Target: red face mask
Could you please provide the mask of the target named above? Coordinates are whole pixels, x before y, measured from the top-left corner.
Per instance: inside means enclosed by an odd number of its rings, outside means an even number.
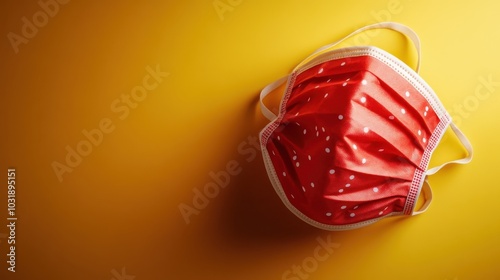
[[[331,50],[335,43],[321,49],[306,59],[289,75],[266,87],[261,94],[261,101],[267,95],[286,81],[287,85],[277,117],[261,103],[262,113],[272,121],[260,133],[263,157],[269,177],[276,191],[286,206],[301,219],[322,229],[335,230],[351,229],[372,223],[384,217],[400,215],[414,215],[425,211],[430,203],[432,194],[429,185],[424,183],[426,176],[435,173],[446,164],[428,170],[429,159],[449,125],[469,152],[468,156],[452,163],[468,163],[472,157],[472,148],[465,136],[453,124],[449,115],[433,91],[420,77],[417,73],[391,54],[372,46],[351,47]],[[407,35],[419,50],[420,46],[417,35],[406,26],[394,23],[380,23],[365,27],[347,37],[372,28],[389,28]],[[414,208],[422,189],[426,200],[418,212]]]

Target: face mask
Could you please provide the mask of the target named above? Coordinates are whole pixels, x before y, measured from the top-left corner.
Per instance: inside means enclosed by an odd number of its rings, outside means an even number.
[[[309,224],[323,229],[334,230],[351,229],[367,225],[389,216],[412,215],[424,212],[430,204],[433,194],[426,180],[427,176],[435,173],[448,163],[468,163],[472,157],[472,147],[460,130],[451,122],[451,118],[434,92],[416,72],[391,54],[372,46],[358,46],[331,50],[342,40],[369,29],[384,28],[395,30],[407,36],[414,43],[419,55],[417,70],[420,60],[420,44],[417,35],[408,27],[395,23],[378,23],[360,29],[341,40],[318,50],[297,66],[291,74],[265,87],[260,96],[262,113],[271,121],[260,133],[262,152],[268,175],[277,193],[290,211]],[[449,126],[469,153],[465,158],[449,162],[428,170],[429,159]],[[286,87],[277,116],[262,104],[263,98],[286,82]],[[420,209],[415,209],[416,202],[422,191],[424,202]]]

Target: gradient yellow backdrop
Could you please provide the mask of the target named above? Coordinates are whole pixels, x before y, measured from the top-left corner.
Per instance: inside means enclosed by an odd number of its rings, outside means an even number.
[[[160,1],[2,1],[1,6],[1,142],[0,241],[0,279],[152,279],[500,279],[500,241],[498,163],[500,156],[496,138],[500,136],[500,43],[498,3],[494,1],[421,1],[399,0],[353,1],[260,1],[236,0]],[[266,122],[259,112],[257,97],[261,87],[286,74],[310,52],[366,24],[390,20],[411,26],[422,39],[421,76],[430,84],[476,149],[470,165],[448,167],[430,178],[435,198],[428,212],[417,217],[388,219],[361,229],[343,232],[328,232],[315,229],[299,220],[284,207],[268,180],[259,151],[252,142]],[[7,168],[16,168],[16,273],[7,271]],[[371,38],[367,42],[387,49],[412,64],[416,57],[404,38],[388,31]],[[203,209],[191,213],[186,222],[179,208],[192,207],[197,193],[225,179],[228,185],[202,203]],[[446,137],[432,161],[435,164],[465,154],[453,137]],[[69,151],[79,148],[86,154],[78,160],[69,156],[73,168],[66,163]],[[94,135],[94,144],[85,147],[86,133]],[[320,240],[335,243],[335,250],[326,250]],[[53,166],[67,165],[59,177]],[[321,260],[315,258],[316,247],[321,249]],[[141,98],[131,100],[132,92]]]

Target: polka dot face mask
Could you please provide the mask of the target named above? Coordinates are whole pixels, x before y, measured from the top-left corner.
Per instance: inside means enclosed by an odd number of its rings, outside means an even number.
[[[392,55],[376,47],[360,46],[331,50],[339,41],[317,51],[297,66],[291,74],[267,86],[261,93],[261,108],[264,115],[271,121],[260,133],[263,157],[269,177],[276,191],[286,206],[301,219],[319,228],[331,230],[342,230],[360,227],[390,216],[419,214],[426,210],[432,198],[430,187],[424,179],[449,163],[468,163],[472,157],[472,147],[466,138],[452,122],[450,117],[434,92],[413,69]],[[430,157],[449,126],[469,152],[465,158],[446,163],[428,170]],[[386,28],[405,34],[414,44],[420,55],[420,45],[417,35],[408,27],[395,23],[378,23],[357,30],[348,37],[369,29]],[[286,82],[286,87],[277,116],[264,106],[262,101],[267,94]],[[422,191],[424,202],[420,209],[416,210],[416,201]]]

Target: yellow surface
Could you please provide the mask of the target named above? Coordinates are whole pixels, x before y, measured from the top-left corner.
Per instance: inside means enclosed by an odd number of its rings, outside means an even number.
[[[61,1],[46,13],[37,1],[2,1],[1,42],[1,172],[4,176],[0,196],[0,279],[218,279],[500,279],[500,213],[498,173],[500,118],[500,67],[499,4],[495,1],[421,1],[399,0],[350,1],[255,1],[233,0],[177,1]],[[421,75],[430,84],[474,146],[476,156],[470,165],[447,167],[430,179],[434,192],[434,202],[426,213],[417,217],[388,219],[371,226],[347,232],[326,232],[311,227],[292,215],[282,204],[268,180],[259,152],[252,141],[265,124],[256,102],[261,87],[286,74],[310,52],[366,24],[387,20],[397,21],[410,26],[421,36],[423,55]],[[7,271],[7,177],[7,168],[16,168],[16,273]],[[415,57],[403,38],[386,31],[367,41],[387,48],[411,64]],[[433,164],[464,155],[454,138],[448,136],[433,160]],[[179,208],[193,207],[193,198],[205,188],[213,193],[207,201],[196,200],[202,210],[193,210],[186,223]],[[66,156],[71,164],[58,177],[53,167],[67,165]],[[78,148],[86,155],[79,160],[67,152]],[[33,23],[33,15],[38,26],[30,30],[23,18]],[[95,135],[91,146],[84,133]],[[150,71],[162,72],[155,79]],[[326,249],[320,245],[330,242]]]

